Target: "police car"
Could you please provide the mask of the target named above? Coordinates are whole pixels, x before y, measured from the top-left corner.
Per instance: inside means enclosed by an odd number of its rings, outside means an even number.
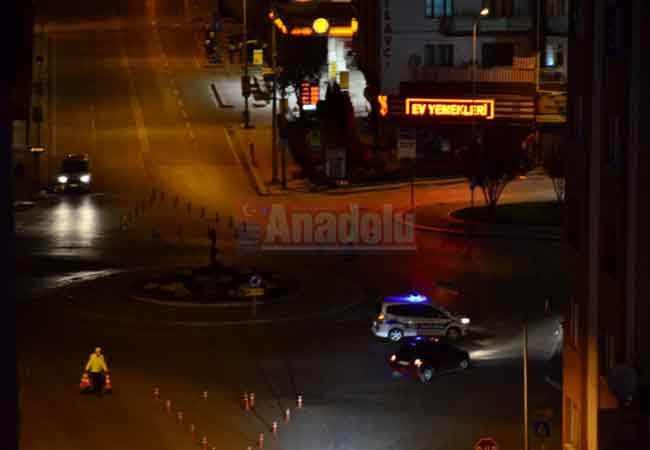
[[[386,297],[379,306],[378,316],[374,321],[371,329],[375,336],[387,339],[393,342],[399,342],[406,337],[427,336],[444,336],[451,340],[455,340],[462,336],[467,334],[470,322],[469,318],[454,315],[440,306],[433,304],[426,296],[413,292],[407,295]]]

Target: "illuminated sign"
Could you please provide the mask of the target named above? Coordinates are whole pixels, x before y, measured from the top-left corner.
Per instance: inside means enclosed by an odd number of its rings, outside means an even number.
[[[312,25],[313,30],[317,33],[322,34],[326,32],[329,28],[329,22],[324,18],[319,18],[315,19]]]
[[[383,117],[385,117],[388,113],[388,103],[387,96],[385,95],[380,95],[377,97],[380,108],[379,114]]]
[[[315,109],[316,105],[320,99],[320,87],[316,84],[312,84],[308,82],[302,82],[300,92],[301,103],[304,109],[311,110]]]
[[[283,34],[287,34],[295,36],[310,36],[315,33],[323,36],[346,37],[352,37],[357,33],[359,25],[357,18],[351,18],[349,26],[330,26],[330,22],[326,18],[320,17],[315,18],[311,27],[299,26],[292,26],[290,30],[282,18],[276,12],[272,10],[267,13],[267,17]]]
[[[409,116],[432,117],[476,118],[489,119],[494,119],[494,99],[437,99],[415,98],[407,98],[405,102],[405,114]]]

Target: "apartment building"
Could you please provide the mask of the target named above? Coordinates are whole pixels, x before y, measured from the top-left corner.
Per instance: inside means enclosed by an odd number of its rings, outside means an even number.
[[[432,141],[447,142],[439,148],[452,149],[460,136],[468,136],[467,127],[480,122],[482,131],[497,126],[509,127],[523,139],[536,129],[542,141],[557,141],[564,132],[566,117],[566,84],[568,72],[567,58],[568,2],[563,0],[377,0],[379,31],[377,47],[379,56],[374,67],[365,67],[366,72],[376,73],[380,94],[387,96],[387,122],[400,129],[415,128],[415,136],[422,136],[427,148]],[[411,98],[452,101],[454,116],[416,117],[408,113],[407,100]],[[474,100],[479,102],[492,101],[495,110],[484,117],[459,117],[455,111],[465,111],[461,105]]]
[[[649,424],[650,330],[645,322],[650,319],[649,236],[650,216],[646,207],[650,194],[644,182],[650,175],[650,146],[645,131],[650,127],[650,114],[645,106],[650,98],[650,69],[647,58],[645,30],[650,26],[650,3],[644,0],[576,0],[571,3],[569,45],[569,112],[570,146],[567,183],[567,232],[570,260],[570,293],[565,324],[563,388],[563,441],[565,450],[650,449]]]

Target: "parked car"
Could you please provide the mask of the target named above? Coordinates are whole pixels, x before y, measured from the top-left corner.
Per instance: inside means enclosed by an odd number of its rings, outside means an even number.
[[[376,336],[387,339],[393,342],[398,342],[406,337],[427,336],[444,336],[453,341],[468,333],[470,318],[454,315],[440,306],[434,304],[426,297],[416,293],[411,293],[403,296],[394,296],[385,298],[379,307],[378,315],[372,326],[372,331]]]
[[[435,337],[428,338],[416,338],[404,343],[397,352],[389,356],[389,364],[395,373],[417,376],[423,383],[429,383],[440,374],[464,370],[470,368],[470,356],[467,352]]]

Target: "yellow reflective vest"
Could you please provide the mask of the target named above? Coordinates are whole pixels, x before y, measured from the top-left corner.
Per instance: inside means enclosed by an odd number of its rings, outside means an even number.
[[[109,372],[103,355],[98,355],[93,352],[90,356],[85,368],[86,371],[93,372]]]

